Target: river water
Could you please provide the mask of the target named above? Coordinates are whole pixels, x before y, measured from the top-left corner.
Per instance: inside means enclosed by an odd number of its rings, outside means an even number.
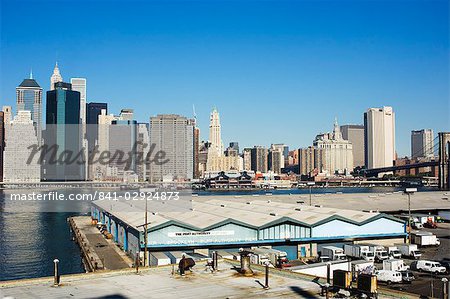
[[[53,276],[53,260],[57,257],[60,261],[59,266],[61,275],[84,272],[80,251],[76,243],[72,241],[69,226],[67,222],[68,217],[81,214],[77,212],[45,212],[39,211],[31,212],[11,211],[7,207],[7,195],[9,191],[0,191],[0,281],[48,276]],[[338,192],[347,193],[375,193],[399,191],[401,188],[381,187],[372,188],[313,188],[311,193],[334,193]],[[259,193],[264,195],[268,191],[221,191],[217,192],[202,191],[198,192],[200,196],[207,195],[238,195]],[[271,190],[271,194],[309,194],[309,189],[293,189],[291,190]],[[437,190],[430,188],[424,188],[420,191]]]

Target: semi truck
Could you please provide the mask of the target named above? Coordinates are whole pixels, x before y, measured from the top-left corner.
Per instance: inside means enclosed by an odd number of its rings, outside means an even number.
[[[344,251],[345,255],[349,256],[349,257],[358,259],[362,259],[366,261],[370,261],[373,262],[374,260],[374,252],[370,250],[369,246],[367,245],[353,244],[345,244],[344,247]]]
[[[411,258],[415,259],[419,259],[421,257],[421,253],[418,249],[418,248],[417,244],[412,244],[401,243],[397,244],[394,244],[399,250],[401,253],[403,257]]]
[[[330,258],[330,260],[339,260],[346,259],[346,256],[343,249],[335,246],[323,246],[321,252],[321,256],[326,256]]]

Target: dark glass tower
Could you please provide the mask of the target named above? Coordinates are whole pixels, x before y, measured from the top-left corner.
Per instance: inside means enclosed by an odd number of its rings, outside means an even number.
[[[62,82],[54,83],[55,90],[47,91],[46,118],[46,123],[45,144],[49,150],[51,147],[56,148],[56,157],[52,160],[49,154],[46,156],[45,165],[44,179],[60,181],[84,180],[85,176],[84,163],[85,157],[84,157],[82,141],[82,129],[80,115],[80,93],[72,90],[71,84]]]

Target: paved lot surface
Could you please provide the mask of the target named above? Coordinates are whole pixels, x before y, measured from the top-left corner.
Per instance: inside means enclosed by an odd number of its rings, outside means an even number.
[[[413,271],[416,279],[411,285],[403,284],[390,286],[391,289],[402,290],[420,295],[424,298],[430,297],[441,298],[443,282],[441,281],[444,277],[450,280],[450,275],[435,275]],[[450,259],[450,223],[438,223],[438,229],[423,229],[432,232],[438,236],[441,241],[441,245],[438,247],[432,246],[434,247],[421,248],[422,255],[421,259],[436,261],[440,261],[444,259]],[[410,264],[413,260],[405,260],[406,264]]]
[[[131,272],[119,274],[87,274],[71,277],[62,278],[63,287],[51,287],[51,280],[31,285],[24,280],[17,285],[12,284],[0,286],[0,296],[10,296],[14,298],[140,298],[254,298],[320,298],[318,294],[320,290],[318,285],[309,281],[279,276],[274,274],[270,276],[270,286],[268,290],[263,289],[260,283],[264,283],[264,275],[260,273],[252,277],[244,277],[231,270],[231,265],[224,263],[220,263],[219,269],[222,269],[217,273],[206,272],[200,263],[196,266],[194,272],[183,277],[171,274],[172,267],[163,267],[149,270],[137,275]]]

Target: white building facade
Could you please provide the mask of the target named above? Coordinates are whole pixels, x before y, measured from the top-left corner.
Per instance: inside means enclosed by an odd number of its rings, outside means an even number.
[[[35,127],[31,115],[31,111],[18,111],[18,113],[10,123],[5,125],[6,131],[5,138],[4,167],[3,182],[30,183],[36,183],[40,182],[41,176],[41,170],[40,165],[37,160],[39,155],[29,163],[27,163],[32,152],[32,149],[27,148],[33,145],[38,145],[38,139],[35,132]]]
[[[365,157],[366,169],[371,169],[376,168],[393,166],[393,162],[395,159],[395,114],[392,108],[387,106],[380,108],[369,108],[364,115],[365,135],[364,134],[365,142]]]
[[[352,143],[347,140],[344,140],[341,133],[340,128],[336,119],[334,126],[333,132],[331,133],[321,134],[317,135],[313,143],[314,146],[319,149],[322,149],[324,153],[323,170],[331,174],[337,173],[340,174],[349,174],[353,169],[353,152]]]

